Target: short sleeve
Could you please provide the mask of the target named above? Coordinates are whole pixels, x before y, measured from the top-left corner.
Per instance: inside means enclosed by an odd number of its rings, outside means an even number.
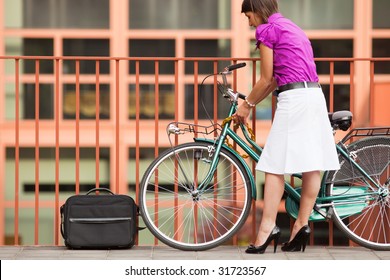
[[[272,24],[262,24],[257,27],[255,36],[257,41],[257,46],[258,48],[261,43],[271,49],[274,49],[275,43],[276,45],[278,35],[274,25]]]

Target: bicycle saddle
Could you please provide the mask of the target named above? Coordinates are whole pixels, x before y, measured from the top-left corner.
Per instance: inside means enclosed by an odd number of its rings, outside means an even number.
[[[352,123],[352,116],[353,116],[351,112],[346,110],[344,111],[337,111],[332,113],[328,113],[329,119],[334,130],[339,129],[343,130],[344,131],[348,130]]]

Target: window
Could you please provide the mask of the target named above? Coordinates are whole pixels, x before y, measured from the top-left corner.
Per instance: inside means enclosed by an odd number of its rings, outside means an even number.
[[[63,39],[63,52],[64,56],[109,56],[110,52],[109,47],[109,39]],[[95,74],[96,63],[93,61],[83,60],[85,61],[80,61],[80,73],[85,74]],[[75,64],[75,60],[64,60],[63,65],[63,70],[65,74],[72,74],[76,73]],[[109,74],[109,61],[100,61],[100,74]]]
[[[35,120],[35,105],[36,87],[34,83],[26,83],[20,85],[19,90],[19,118],[27,120]],[[54,119],[54,84],[48,84],[40,83],[39,88],[39,119],[46,120],[50,120]],[[11,83],[6,83],[5,88],[6,89],[5,116],[7,120],[15,120],[15,104],[16,100],[15,93],[15,85]]]
[[[175,40],[156,40],[152,39],[148,40],[139,40],[133,39],[129,41],[129,57],[175,57]],[[140,61],[140,74],[155,74],[155,65],[154,61]],[[174,62],[170,61],[159,61],[159,74],[174,74]],[[130,61],[129,70],[130,74],[135,74],[135,61]]]
[[[12,13],[5,13],[5,26],[11,28],[58,28],[105,29],[109,28],[109,0],[38,0],[5,0],[5,11],[15,11]]]
[[[5,39],[6,49],[6,55],[15,56],[23,55],[24,56],[53,56],[53,39],[33,38],[13,38],[9,37]],[[48,74],[53,73],[53,62],[49,60],[41,60],[39,63],[39,70],[40,74]],[[35,60],[23,60],[21,66],[22,64],[23,73],[30,74],[35,74]],[[7,73],[14,74],[14,64],[12,61],[12,65],[8,62],[6,67]]]
[[[229,29],[231,24],[230,16],[231,14],[231,0],[172,0],[131,0],[129,7],[129,28],[134,29]]]
[[[159,110],[158,114],[160,119],[174,119],[175,115],[175,90],[174,85],[169,85],[159,84]],[[140,87],[140,104],[142,104],[140,107],[140,119],[154,119],[155,117],[156,106],[155,105],[155,85],[153,84],[148,85],[143,83]],[[136,92],[135,85],[129,85],[129,95],[128,114],[130,119],[136,119]]]
[[[80,107],[79,113],[80,119],[96,119],[96,84],[80,84]],[[63,119],[76,119],[76,86],[73,84],[64,84],[63,105]],[[110,119],[110,94],[109,85],[104,84],[100,84],[99,93],[99,119]]]
[[[51,84],[39,84],[39,119],[54,119],[54,86]],[[35,84],[26,84],[22,87],[24,88],[23,97],[23,119],[35,119],[35,99],[36,93],[35,88]]]
[[[374,39],[373,42],[373,52],[372,56],[375,58],[376,57],[389,57],[390,41],[390,39]],[[375,62],[375,73],[378,74],[390,74],[390,61],[383,61],[379,62]]]
[[[6,55],[42,56],[53,56],[53,39],[33,38],[6,38]],[[35,118],[35,84],[31,83],[21,84],[19,89],[20,93],[20,118],[30,120]],[[54,86],[51,84],[45,84],[41,83],[39,86],[39,119],[54,119]],[[7,119],[15,119],[15,104],[16,100],[15,95],[15,84],[6,84],[6,106],[5,110]],[[20,61],[21,74],[35,74],[36,70],[36,59],[24,59]],[[54,73],[53,61],[49,60],[39,60],[39,74],[50,74]],[[6,72],[11,75],[15,73],[14,61],[6,61]]]
[[[389,15],[390,7],[390,1],[386,0],[373,0],[373,28],[378,29],[389,29],[390,27],[390,19]]]
[[[199,119],[214,119],[214,85],[204,85],[201,87],[199,87],[198,96],[198,115]],[[188,83],[185,87],[185,119],[194,119],[194,85]],[[217,116],[220,120],[224,118],[228,115],[229,105],[229,101],[223,97],[218,91],[217,96],[217,108],[218,112]]]
[[[279,6],[280,10],[285,17],[289,18],[304,29],[353,29],[354,16],[354,0],[310,0],[279,0]]]
[[[325,58],[340,57],[349,58],[353,57],[353,39],[326,39],[324,40],[311,40],[312,45],[315,58]],[[335,62],[334,67],[335,74],[350,74],[350,62]],[[318,74],[330,74],[330,67],[329,62],[324,62],[316,61],[317,69]]]
[[[221,40],[215,39],[201,39],[197,40],[189,39],[185,41],[185,57],[231,57],[231,44],[230,40],[220,39]],[[203,61],[199,61],[199,74],[210,74],[214,72],[213,62]],[[185,62],[185,74],[194,74],[194,62]],[[219,62],[218,70],[224,67],[229,62]]]

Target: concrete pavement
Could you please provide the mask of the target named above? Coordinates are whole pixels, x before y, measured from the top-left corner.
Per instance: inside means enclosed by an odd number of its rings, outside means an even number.
[[[390,251],[375,251],[360,247],[341,247],[337,246],[333,247],[325,246],[308,246],[305,252],[282,252],[279,246],[276,254],[269,247],[265,254],[257,255],[245,254],[246,247],[234,246],[222,246],[207,251],[191,252],[177,250],[166,246],[161,245],[159,246],[135,246],[131,249],[115,250],[70,250],[63,246],[0,246],[0,259],[3,260],[72,260],[168,260],[266,260],[390,260]]]

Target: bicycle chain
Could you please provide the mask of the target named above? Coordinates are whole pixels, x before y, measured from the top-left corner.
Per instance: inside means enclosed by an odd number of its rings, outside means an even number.
[[[245,159],[249,157],[249,155],[245,154],[240,154],[229,141],[230,140],[226,137],[225,141],[226,145],[237,152],[241,157]],[[245,123],[245,126],[250,136],[251,140],[255,142],[255,135],[253,131],[249,126],[248,123]],[[233,116],[231,116],[229,117],[224,119],[221,126],[223,127],[225,124],[233,119]],[[239,126],[239,124],[235,123],[233,127],[236,130]]]

